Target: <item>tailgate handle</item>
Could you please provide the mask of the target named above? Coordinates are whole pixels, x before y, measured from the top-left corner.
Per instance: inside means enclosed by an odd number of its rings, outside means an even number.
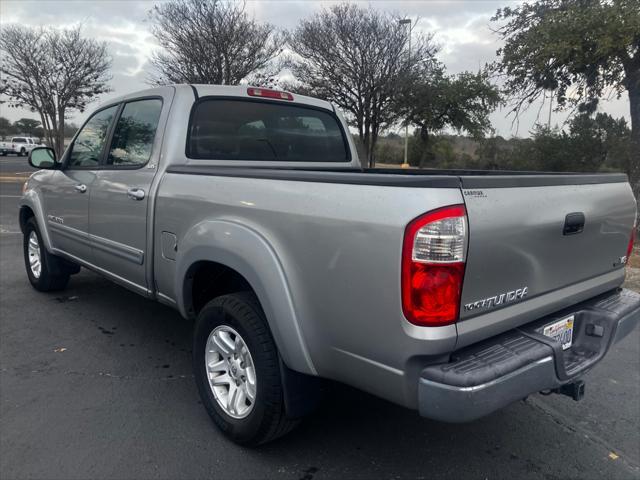
[[[565,220],[563,231],[563,235],[571,235],[580,233],[583,231],[585,223],[585,217],[584,213],[580,212],[574,212],[566,215]]]

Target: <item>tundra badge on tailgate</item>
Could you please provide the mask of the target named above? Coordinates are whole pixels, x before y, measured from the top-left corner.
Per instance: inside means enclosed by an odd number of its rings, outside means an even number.
[[[464,310],[469,311],[481,308],[491,308],[496,306],[521,300],[528,294],[528,287],[526,286],[521,288],[473,302],[464,305]]]

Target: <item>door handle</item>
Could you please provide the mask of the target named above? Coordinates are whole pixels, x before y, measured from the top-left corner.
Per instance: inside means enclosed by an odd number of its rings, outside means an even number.
[[[145,195],[145,191],[143,189],[137,188],[131,188],[127,191],[127,195],[130,199],[139,201],[144,199]]]
[[[83,184],[77,184],[79,185],[75,185],[74,188],[78,193],[85,193],[87,190],[87,186]]]

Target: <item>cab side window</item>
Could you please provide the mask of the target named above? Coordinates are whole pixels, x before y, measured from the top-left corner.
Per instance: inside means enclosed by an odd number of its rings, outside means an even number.
[[[162,108],[162,101],[158,99],[146,99],[126,103],[117,122],[106,163],[115,167],[138,167],[147,163],[151,155],[155,136]]]
[[[78,134],[74,142],[69,156],[68,167],[72,168],[77,167],[85,167],[83,168],[97,167],[100,161],[107,137],[108,131],[114,116],[117,112],[118,106],[116,105],[100,111],[93,115]]]

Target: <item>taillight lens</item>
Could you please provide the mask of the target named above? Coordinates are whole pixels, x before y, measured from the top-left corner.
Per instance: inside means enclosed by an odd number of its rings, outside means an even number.
[[[627,263],[630,259],[632,254],[635,241],[637,233],[637,218],[633,226],[627,250],[627,256],[626,254]]]
[[[455,205],[432,211],[415,219],[406,227],[403,245],[401,279],[403,312],[408,321],[419,326],[440,326],[454,323],[458,319],[461,293],[464,274],[467,242],[467,224],[465,205]]]

